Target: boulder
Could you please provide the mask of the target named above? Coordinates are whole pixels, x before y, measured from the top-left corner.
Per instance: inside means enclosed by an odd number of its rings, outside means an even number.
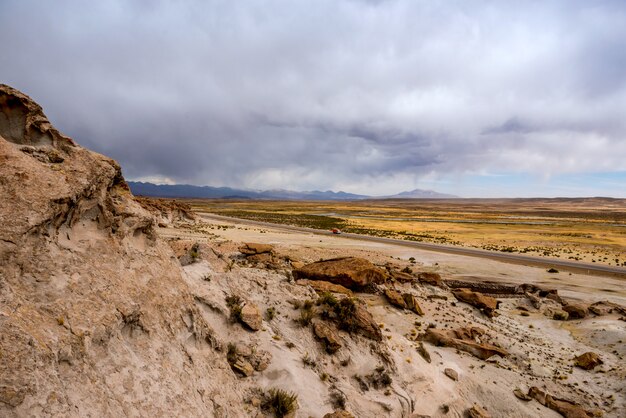
[[[322,343],[329,354],[333,354],[343,346],[342,342],[337,330],[332,326],[320,321],[315,321],[313,324],[313,330],[314,334]]]
[[[496,310],[499,304],[498,300],[492,297],[484,295],[480,293],[471,291],[471,290],[463,288],[463,289],[454,290],[452,293],[458,300],[469,304],[477,308],[486,315],[491,318],[497,315]]]
[[[480,359],[485,360],[495,355],[506,357],[509,353],[505,350],[494,345],[478,343],[475,340],[458,338],[458,335],[466,333],[465,332],[447,331],[432,329],[428,329],[422,339],[437,346],[442,346],[455,348],[469,353]]]
[[[413,295],[409,293],[404,293],[402,296],[406,304],[408,309],[421,316],[423,316],[424,312],[420,306],[416,297]]]
[[[261,329],[262,323],[262,316],[258,307],[254,303],[250,302],[246,302],[241,310],[240,321],[246,326],[252,330],[257,331]]]
[[[240,252],[245,255],[252,255],[269,253],[273,253],[273,248],[270,244],[250,243],[245,243],[238,248]]]
[[[568,319],[582,319],[586,317],[588,313],[588,307],[582,304],[566,304],[561,308],[568,313]]]
[[[384,293],[387,300],[393,305],[399,308],[404,309],[408,308],[408,307],[404,299],[400,293],[392,289],[385,289]]]
[[[556,398],[536,387],[531,387],[527,395],[536,400],[543,405],[557,412],[566,418],[586,418],[593,417],[594,414],[586,410],[578,404],[572,401]]]
[[[293,275],[297,279],[322,280],[341,285],[352,290],[364,290],[372,285],[384,283],[387,279],[388,275],[386,271],[377,267],[367,260],[354,257],[347,257],[321,261],[309,264],[299,269],[293,270]]]
[[[304,286],[311,286],[316,292],[321,293],[327,292],[344,294],[351,297],[353,292],[343,286],[325,281],[317,280],[312,280],[302,279],[296,281],[296,284]]]
[[[604,363],[603,362],[596,353],[592,352],[588,352],[576,357],[574,360],[576,366],[586,370],[591,370],[600,365]]]
[[[555,320],[564,321],[568,319],[569,318],[569,314],[563,310],[559,309],[553,312],[553,319]]]
[[[428,272],[420,272],[417,277],[419,282],[421,283],[439,287],[447,287],[445,283],[441,277],[438,273]]]

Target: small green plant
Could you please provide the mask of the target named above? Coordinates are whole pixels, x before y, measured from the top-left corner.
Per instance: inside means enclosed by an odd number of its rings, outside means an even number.
[[[227,360],[229,364],[234,364],[237,360],[238,354],[236,345],[232,343],[229,343],[227,347]]]
[[[357,309],[356,300],[353,298],[343,298],[334,308],[334,309],[340,328],[341,328],[349,332],[354,332],[358,327],[356,317]]]
[[[263,409],[273,412],[277,418],[282,418],[294,412],[298,408],[297,394],[279,389],[272,388],[265,394],[263,403],[262,404]]]
[[[301,359],[304,365],[308,367],[315,368],[317,363],[316,364],[316,360],[309,355],[308,352],[301,358]]]
[[[300,312],[300,316],[297,321],[302,327],[307,326],[311,324],[312,320],[314,317],[314,313],[312,309],[302,309]]]
[[[192,246],[189,254],[192,259],[193,262],[197,261],[200,255],[199,252],[199,245],[198,243],[194,243]]]
[[[265,314],[266,318],[268,321],[272,321],[275,317],[276,315],[276,311],[275,307],[269,307],[268,309],[267,307]]]
[[[230,310],[230,315],[232,320],[239,321],[241,318],[242,305],[243,301],[239,296],[235,295],[227,296],[225,300],[227,305]]]
[[[331,293],[327,291],[322,293],[319,297],[317,301],[317,305],[326,305],[332,308],[334,308],[338,303],[338,301],[336,297]]]

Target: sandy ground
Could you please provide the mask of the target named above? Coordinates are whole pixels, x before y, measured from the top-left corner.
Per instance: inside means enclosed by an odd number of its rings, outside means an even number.
[[[557,413],[537,403],[520,401],[511,393],[516,387],[524,391],[534,385],[557,396],[575,401],[590,409],[599,408],[608,417],[621,417],[626,404],[626,368],[623,360],[626,355],[626,326],[616,315],[564,322],[552,320],[530,306],[525,298],[503,298],[498,317],[489,319],[467,305],[446,300],[432,299],[428,297],[445,291],[428,286],[398,285],[417,296],[425,313],[423,317],[393,307],[379,294],[358,294],[383,330],[384,342],[374,352],[370,341],[343,335],[345,347],[335,356],[325,353],[306,328],[294,324],[297,314],[288,301],[315,297],[310,289],[290,283],[281,272],[249,267],[237,263],[226,266],[227,262],[242,256],[236,251],[240,242],[272,243],[277,253],[303,262],[348,255],[364,257],[379,265],[388,262],[412,266],[415,270],[438,271],[445,277],[513,283],[535,283],[558,288],[561,296],[590,302],[608,299],[624,305],[626,301],[624,282],[614,278],[565,273],[549,274],[543,269],[484,259],[411,249],[401,246],[329,236],[323,236],[207,219],[199,222],[159,229],[165,239],[208,244],[214,254],[205,261],[184,267],[189,285],[208,308],[204,310],[205,318],[224,342],[236,341],[250,343],[271,353],[273,360],[267,370],[240,382],[245,389],[281,387],[298,393],[300,407],[297,417],[320,417],[333,410],[329,400],[332,393],[341,392],[347,397],[347,409],[359,417],[409,417],[423,414],[432,417],[462,417],[473,403],[481,404],[495,417],[559,417]],[[416,350],[415,331],[422,332],[432,325],[439,329],[477,326],[487,330],[488,340],[506,348],[511,356],[483,361],[454,349],[426,345],[433,362],[426,362]],[[224,295],[238,293],[255,302],[263,312],[272,305],[279,313],[278,318],[264,324],[263,331],[253,336],[228,321]],[[393,381],[389,391],[361,390],[354,376],[372,373],[383,359],[379,353],[384,353],[391,361]],[[572,358],[588,350],[599,353],[605,364],[591,372],[573,367]],[[443,372],[448,367],[460,374],[457,382],[450,380]],[[315,367],[305,367],[301,362],[304,355],[314,357]],[[523,304],[531,310],[528,316],[520,316]],[[351,358],[348,367],[338,364],[345,358]],[[414,265],[408,261],[411,256],[417,260]]]

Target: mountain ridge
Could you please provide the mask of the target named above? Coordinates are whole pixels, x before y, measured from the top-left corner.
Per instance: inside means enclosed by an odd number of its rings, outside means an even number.
[[[392,195],[380,196],[373,196],[350,193],[342,191],[335,192],[330,190],[324,191],[317,190],[311,191],[295,191],[282,189],[262,190],[249,190],[227,187],[199,186],[183,184],[176,184],[172,185],[127,181],[133,194],[142,196],[172,198],[213,198],[283,200],[354,200],[377,199],[412,199],[429,198],[434,199],[441,198],[457,198],[458,196],[427,190],[416,189]]]

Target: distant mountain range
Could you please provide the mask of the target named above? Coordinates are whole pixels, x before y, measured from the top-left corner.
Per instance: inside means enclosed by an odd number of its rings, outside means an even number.
[[[254,199],[277,200],[352,200],[375,199],[403,199],[456,198],[457,196],[439,193],[433,191],[417,189],[387,196],[369,196],[343,192],[325,191],[310,191],[300,192],[280,189],[276,190],[266,190],[262,191],[238,189],[226,187],[197,186],[189,185],[160,185],[144,182],[136,182],[128,181],[132,194],[142,196],[174,198],[210,198],[233,199]]]

